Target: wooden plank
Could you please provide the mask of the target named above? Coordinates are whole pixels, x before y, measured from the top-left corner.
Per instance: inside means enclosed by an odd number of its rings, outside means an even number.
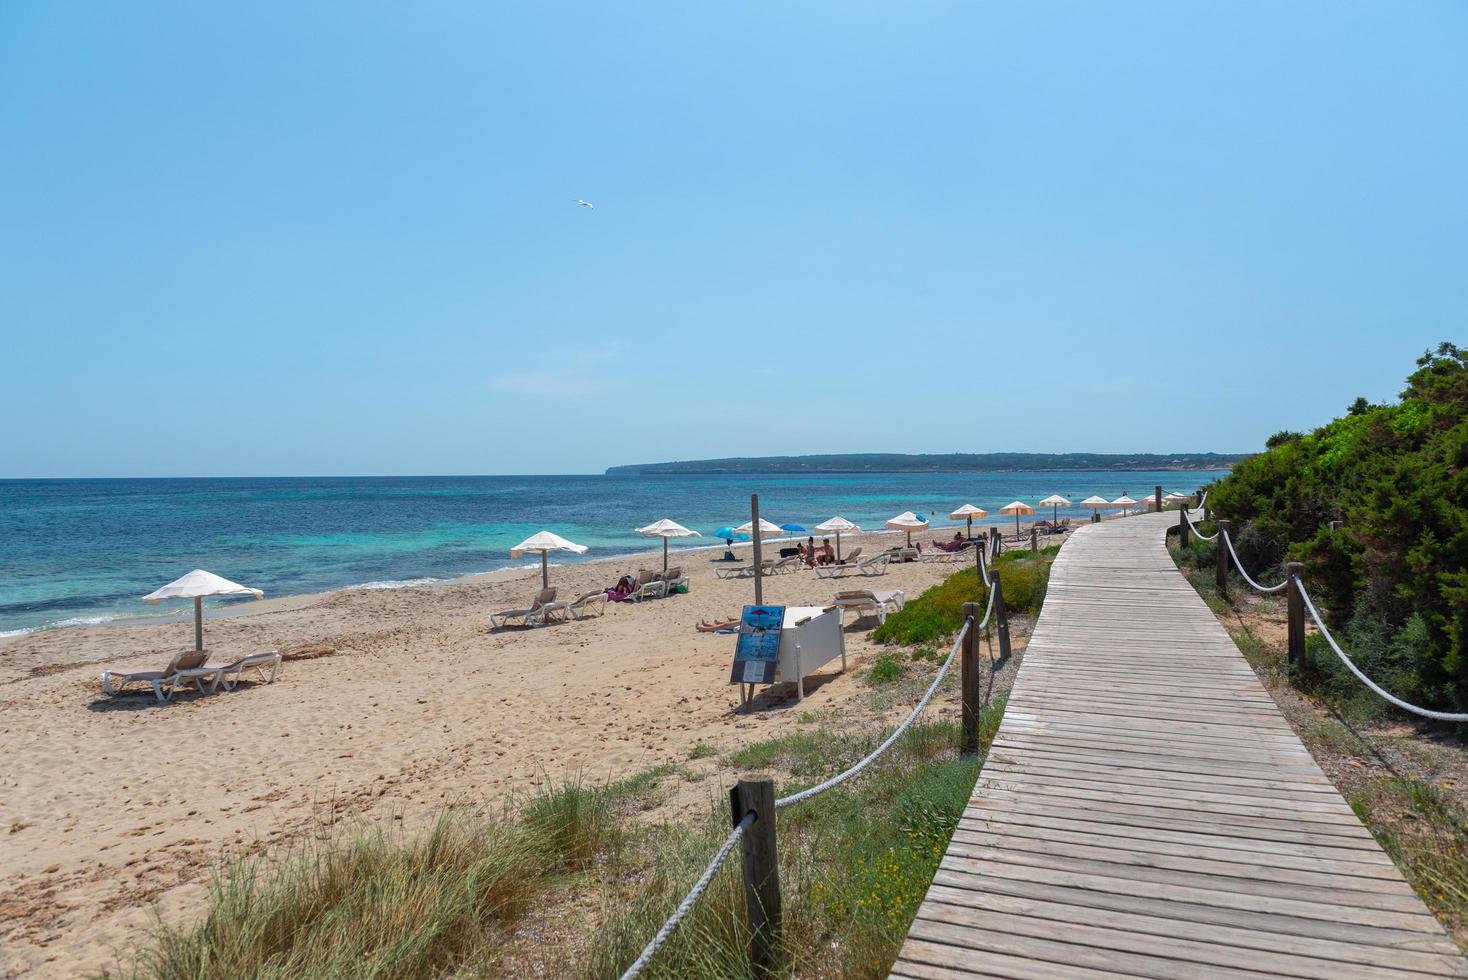
[[[1155,977],[1289,976],[1330,980],[1340,977],[1468,976],[1468,963],[1314,762],[1213,615],[1174,567],[1164,547],[1165,513],[1088,526],[1074,532],[1055,560],[1048,593],[986,763],[891,975],[938,980],[969,976],[1044,977],[1150,976]]]
[[[1246,962],[1251,974],[1337,980],[1344,966],[1341,960],[1254,948],[1243,956],[1239,948],[1219,942],[1216,932],[1210,929],[1203,936],[1179,936],[1176,927],[1165,932],[1135,930],[1135,920],[1126,920],[1124,928],[1095,921],[1058,920],[1032,916],[1033,908],[1017,913],[1000,908],[982,908],[932,903],[919,912],[921,918],[950,925],[974,927],[996,933],[1056,941],[1134,956],[1160,957],[1208,969],[1209,975],[1224,975]],[[1402,969],[1355,962],[1349,966],[1352,977],[1362,980],[1379,980],[1403,977]],[[1179,964],[1165,963],[1155,976],[1174,977]]]
[[[1045,898],[1021,897],[994,892],[978,892],[935,883],[931,893],[935,902],[962,908],[978,908],[1064,923],[1083,924],[1133,932],[1216,942],[1235,958],[1255,949],[1314,957],[1321,960],[1319,974],[1335,980],[1344,964],[1399,967],[1430,975],[1454,975],[1459,961],[1455,953],[1420,951],[1406,947],[1386,949],[1379,945],[1248,928],[1216,922],[1200,922],[1137,911],[1116,911],[1089,904],[1075,904],[1084,900],[1084,893],[1067,896],[1052,894]]]
[[[1232,926],[1253,931],[1379,947],[1391,950],[1408,950],[1458,956],[1457,947],[1442,934],[1383,926],[1365,926],[1322,919],[1292,916],[1278,911],[1178,901],[1171,898],[1087,888],[1084,883],[1031,880],[1023,874],[974,874],[940,868],[934,878],[934,887],[942,886],[974,893],[979,903],[985,903],[992,894],[1055,901],[1087,908],[1139,913],[1187,922]]]

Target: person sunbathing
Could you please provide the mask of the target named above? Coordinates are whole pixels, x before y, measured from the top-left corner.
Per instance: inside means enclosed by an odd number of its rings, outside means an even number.
[[[835,560],[835,554],[829,539],[823,539],[823,543],[819,555],[819,564],[826,565],[834,564]]]
[[[731,619],[710,621],[700,621],[695,628],[698,632],[711,633],[727,630],[737,629],[740,624],[740,619],[735,618]]]
[[[621,601],[637,589],[636,580],[632,575],[623,575],[614,586],[606,589],[605,593],[609,601]]]

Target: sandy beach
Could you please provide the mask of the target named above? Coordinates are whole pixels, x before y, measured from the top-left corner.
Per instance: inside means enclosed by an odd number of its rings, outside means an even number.
[[[206,645],[221,659],[276,648],[288,657],[277,682],[209,696],[186,694],[163,706],[148,691],[111,699],[98,681],[103,667],[156,669],[193,639],[189,623],[68,628],[0,641],[0,735],[8,762],[0,779],[0,945],[4,976],[72,974],[106,967],[162,913],[176,922],[201,904],[209,870],[233,852],[276,842],[350,816],[412,823],[451,799],[507,804],[544,780],[617,778],[669,761],[684,761],[699,740],[722,751],[780,733],[804,711],[839,708],[857,692],[854,672],[875,648],[868,636],[877,621],[847,619],[848,673],[831,668],[807,680],[807,699],[797,710],[791,684],[769,689],[752,714],[736,713],[737,689],[727,684],[734,637],[696,633],[699,621],[734,616],[753,597],[751,580],[717,580],[721,548],[674,555],[690,579],[690,592],[638,604],[611,603],[603,617],[528,630],[490,631],[489,613],[523,604],[538,587],[539,571],[511,570],[437,586],[340,592],[260,601],[206,622]],[[953,563],[892,564],[884,577],[830,582],[806,570],[765,579],[766,603],[826,604],[840,587],[902,589],[910,599],[956,569]],[[551,569],[563,598],[610,584],[622,573],[661,565],[660,552]],[[900,541],[900,535],[843,536],[843,548],[863,547],[867,556]],[[706,790],[687,799],[685,808],[708,807]]]

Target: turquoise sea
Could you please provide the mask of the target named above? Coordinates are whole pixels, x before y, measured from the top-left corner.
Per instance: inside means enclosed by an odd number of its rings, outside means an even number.
[[[749,520],[749,493],[759,492],[763,518],[810,527],[837,514],[873,530],[901,511],[913,510],[945,525],[947,512],[966,502],[994,511],[1016,497],[1032,503],[1055,492],[1077,501],[1096,493],[1111,499],[1126,491],[1139,500],[1157,484],[1185,494],[1221,476],[1219,471],[1009,473],[835,474],[800,476],[586,476],[44,480],[0,481],[0,634],[159,615],[160,609],[142,604],[138,597],[198,566],[276,596],[361,586],[400,587],[531,563],[508,556],[508,548],[544,527],[591,548],[582,561],[659,548],[660,541],[637,536],[632,530],[666,516],[702,533]],[[672,541],[673,549],[720,543],[706,537]],[[1084,518],[1078,507],[1062,514]]]

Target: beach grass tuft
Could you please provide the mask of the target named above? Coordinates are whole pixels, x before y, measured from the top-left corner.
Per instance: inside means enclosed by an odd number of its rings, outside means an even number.
[[[203,978],[280,978],[296,976],[369,976],[416,979],[437,976],[489,952],[498,930],[515,921],[535,893],[538,879],[554,865],[554,850],[544,837],[509,820],[458,807],[446,809],[426,832],[412,838],[380,829],[365,829],[322,843],[308,837],[286,852],[238,858],[212,878],[205,921],[190,929],[161,925],[124,974],[168,980]]]

